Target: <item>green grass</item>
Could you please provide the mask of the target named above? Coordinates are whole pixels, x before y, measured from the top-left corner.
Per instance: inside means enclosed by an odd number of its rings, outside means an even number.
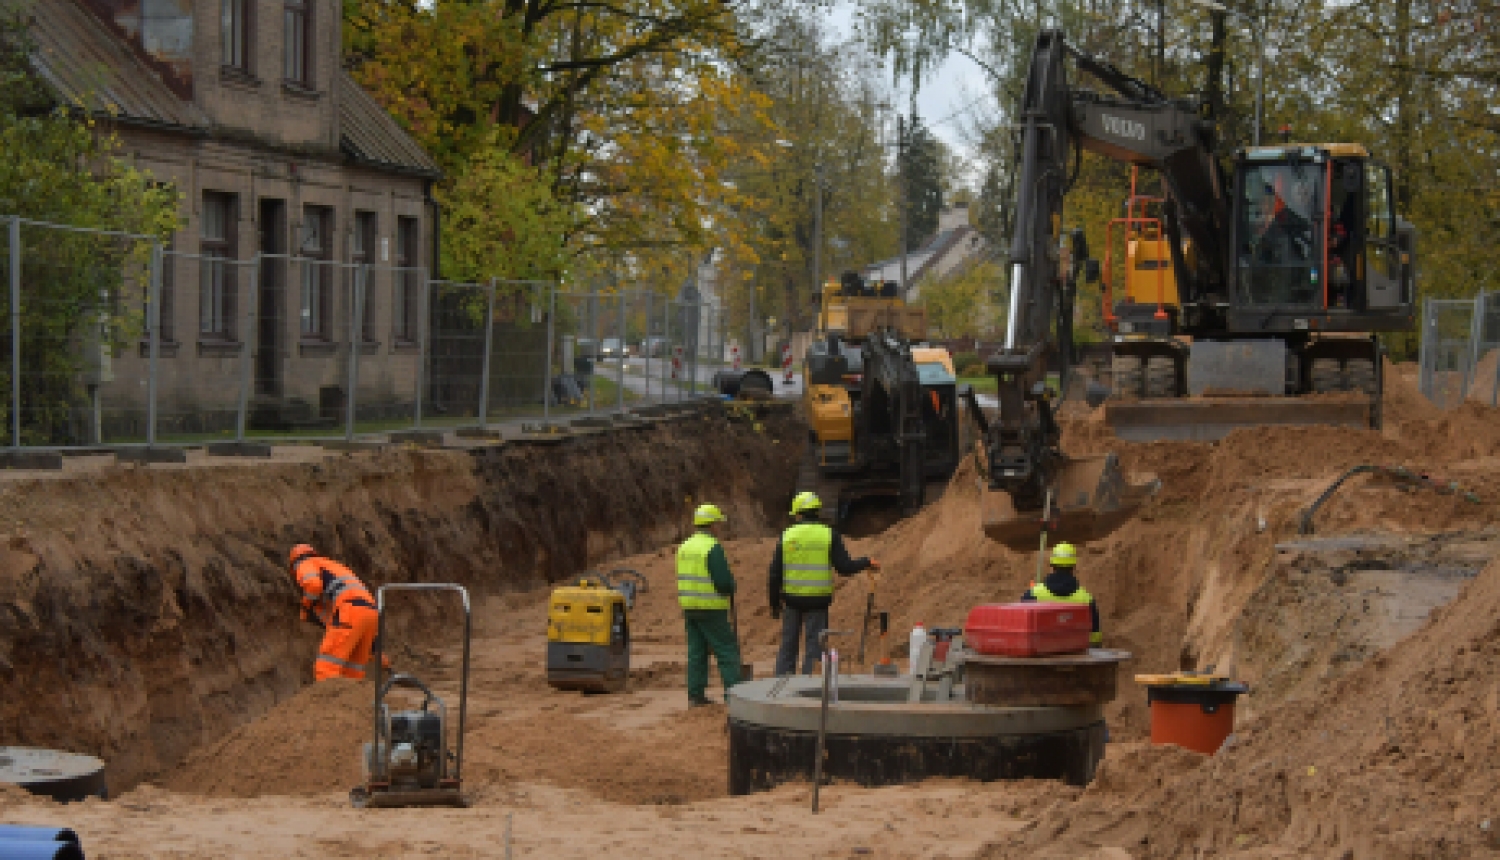
[[[956,382],[960,388],[964,386],[972,386],[977,394],[988,394],[993,395],[997,393],[997,379],[993,376],[982,376],[978,377],[959,377]]]

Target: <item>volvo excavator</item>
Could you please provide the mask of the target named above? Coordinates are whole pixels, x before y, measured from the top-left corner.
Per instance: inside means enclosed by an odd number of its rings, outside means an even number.
[[[1154,490],[1153,483],[1128,483],[1113,455],[1072,459],[1061,450],[1056,393],[1045,383],[1048,364],[1070,366],[1076,280],[1062,266],[1063,202],[1086,150],[1158,173],[1164,190],[1151,215],[1132,204],[1125,220],[1136,243],[1126,263],[1134,269],[1123,296],[1105,295],[1104,318],[1112,337],[1114,392],[1094,382],[1086,395],[1094,407],[1111,398],[1104,420],[1126,439],[1214,439],[1242,426],[1273,424],[1380,426],[1381,355],[1376,333],[1414,330],[1414,231],[1396,216],[1390,171],[1358,144],[1291,144],[1236,149],[1227,172],[1218,160],[1216,126],[1195,100],[1177,99],[1069,45],[1061,31],[1045,30],[1036,39],[1020,106],[1014,230],[1009,251],[1009,312],[1003,349],[987,360],[987,371],[997,378],[999,409],[989,416],[968,400],[983,439],[984,527],[988,537],[1017,548],[1035,547],[1039,531],[1075,543],[1103,536],[1124,522]],[[1069,66],[1103,84],[1104,93],[1069,84]],[[1088,253],[1076,233],[1070,257]]]

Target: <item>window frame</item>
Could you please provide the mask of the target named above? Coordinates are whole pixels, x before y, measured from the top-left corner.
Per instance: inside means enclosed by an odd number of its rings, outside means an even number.
[[[283,52],[282,75],[284,82],[290,85],[310,90],[314,88],[313,75],[314,53],[314,8],[310,0],[283,0]],[[300,46],[294,43],[294,22],[298,24],[296,37],[300,39]]]
[[[420,218],[398,215],[395,239],[396,248],[397,288],[393,299],[392,320],[393,338],[396,343],[405,346],[416,346],[421,342],[419,337],[421,288],[418,270],[420,266]]]
[[[315,225],[320,242],[318,247],[309,253],[305,242],[299,241],[296,256],[305,261],[302,265],[300,284],[298,323],[299,341],[316,343],[332,343],[333,292],[333,247],[334,207],[306,203],[303,212],[303,226]],[[316,295],[311,294],[313,286],[317,288]]]
[[[254,0],[221,0],[220,13],[221,67],[231,72],[250,76],[254,75]],[[232,19],[238,24],[234,33],[229,32]],[[239,53],[237,57],[231,56],[231,46]]]
[[[207,190],[202,193],[199,233],[200,276],[199,281],[199,340],[204,341],[234,342],[236,338],[237,268],[234,264],[237,256],[238,194]],[[209,236],[215,213],[222,219],[222,236]]]
[[[368,266],[360,333],[363,344],[373,344],[377,342],[373,309],[377,292],[372,288],[373,270],[377,262],[375,258],[379,241],[378,214],[370,210],[355,210],[352,223],[350,262],[356,266],[350,270],[351,286],[349,293],[352,302],[355,298],[354,285],[358,276],[358,267]]]

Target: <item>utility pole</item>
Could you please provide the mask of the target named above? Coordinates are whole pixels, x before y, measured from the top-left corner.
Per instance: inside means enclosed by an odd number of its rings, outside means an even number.
[[[820,295],[821,289],[822,198],[823,184],[823,167],[821,163],[814,163],[814,186],[815,202],[813,244],[813,295]]]
[[[747,336],[747,360],[752,363],[758,360],[759,351],[757,347],[757,338],[756,299],[757,285],[753,279],[748,282],[749,304],[747,324],[748,329]]]
[[[898,193],[900,260],[900,295],[904,301],[907,297],[907,206],[906,169],[906,134],[904,117],[898,114]]]

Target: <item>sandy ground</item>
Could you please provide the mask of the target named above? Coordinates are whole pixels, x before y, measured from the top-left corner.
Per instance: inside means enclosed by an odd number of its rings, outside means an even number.
[[[1030,858],[1220,857],[1457,858],[1500,856],[1500,757],[1500,412],[1475,403],[1441,413],[1416,396],[1410,372],[1392,372],[1384,432],[1302,428],[1245,429],[1216,444],[1123,444],[1104,435],[1098,413],[1067,417],[1069,451],[1116,450],[1127,470],[1161,476],[1165,489],[1126,529],[1084,548],[1080,569],[1103,612],[1107,645],[1133,652],[1108,713],[1113,740],[1096,782],[1084,790],[1053,783],[970,784],[951,780],[877,790],[835,785],[824,792],[825,812],[813,817],[806,785],[745,798],[727,798],[724,708],[686,709],[681,623],[673,592],[670,547],[610,560],[645,573],[652,585],[632,617],[636,647],[631,692],[601,697],[552,691],[543,679],[545,591],[488,596],[478,601],[466,777],[476,805],[468,810],[353,810],[347,806],[372,691],[360,683],[306,687],[115,800],[62,807],[0,791],[0,820],[78,828],[92,857],[505,857],[540,857],[610,851],[622,857],[877,857]],[[883,560],[875,605],[892,613],[896,638],[871,645],[870,657],[903,653],[909,625],[958,626],[974,604],[1015,600],[1035,571],[1034,558],[986,543],[978,526],[978,481],[965,466],[937,504],[852,548]],[[1150,713],[1130,675],[1214,665],[1249,683],[1232,744],[1213,757],[1144,744]],[[726,544],[740,584],[739,620],[746,656],[768,673],[779,627],[767,610],[764,571],[775,540],[747,513]],[[456,688],[456,631],[429,611],[392,645],[398,665],[449,692]],[[1352,482],[1321,511],[1313,539],[1296,534],[1301,511],[1342,471],[1363,463],[1404,466],[1460,483],[1481,501],[1364,478]],[[871,581],[858,576],[839,584],[833,626],[857,630]]]

